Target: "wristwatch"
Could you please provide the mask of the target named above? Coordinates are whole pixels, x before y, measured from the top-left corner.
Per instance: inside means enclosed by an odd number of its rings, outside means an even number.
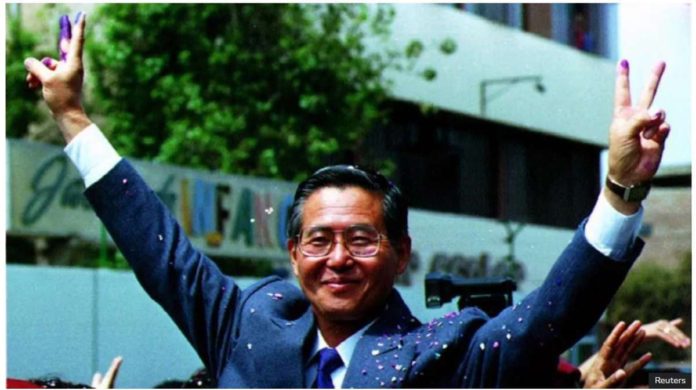
[[[633,185],[629,187],[626,187],[614,181],[607,175],[605,183],[607,188],[627,202],[638,202],[644,200],[647,196],[650,190],[651,186],[651,182],[640,183]]]

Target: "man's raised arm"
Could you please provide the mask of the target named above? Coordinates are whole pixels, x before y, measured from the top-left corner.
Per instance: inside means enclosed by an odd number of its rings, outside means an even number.
[[[192,344],[208,368],[217,374],[231,347],[232,338],[229,333],[236,325],[235,311],[241,298],[241,291],[232,278],[226,277],[206,255],[194,248],[170,212],[129,163],[121,158],[98,128],[86,115],[81,102],[84,73],[82,57],[84,40],[85,18],[84,13],[77,18],[65,61],[45,58],[40,61],[32,57],[24,61],[28,72],[27,81],[30,88],[42,87],[43,97],[59,126],[67,145],[65,150],[85,181],[87,199],[132,267],[140,283],[150,296],[165,309]]]

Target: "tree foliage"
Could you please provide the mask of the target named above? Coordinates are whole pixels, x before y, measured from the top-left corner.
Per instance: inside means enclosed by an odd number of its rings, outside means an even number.
[[[366,49],[365,38],[385,40],[394,14],[391,8],[362,5],[242,4],[108,4],[99,8],[96,19],[92,18],[94,33],[88,39],[87,51],[91,64],[93,103],[105,116],[102,126],[122,153],[132,156],[188,166],[293,180],[299,180],[318,167],[359,147],[359,141],[384,115],[382,105],[387,95],[387,84],[381,74],[389,67],[404,68],[419,55],[392,49],[371,52]]]
[[[23,28],[19,14],[8,13],[7,24],[6,57],[6,87],[5,91],[7,104],[6,109],[6,136],[11,137],[21,137],[28,133],[29,125],[37,120],[40,116],[40,112],[37,106],[40,96],[35,92],[27,88],[25,79],[26,75],[26,70],[23,64],[26,57],[37,56],[36,49],[39,40],[35,35]]]
[[[688,335],[691,328],[691,253],[686,253],[676,269],[669,269],[659,265],[650,263],[642,263],[632,270],[607,310],[607,319],[612,326],[622,320],[628,322],[638,319],[644,323],[648,323],[660,319],[670,320],[681,316],[686,321],[682,327]],[[684,360],[688,355],[687,351],[677,350],[663,343],[641,347],[640,351],[645,352],[649,351],[653,352],[655,361],[666,360]]]

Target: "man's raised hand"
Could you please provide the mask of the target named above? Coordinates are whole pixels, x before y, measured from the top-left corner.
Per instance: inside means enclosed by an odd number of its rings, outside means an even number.
[[[85,14],[79,13],[69,43],[66,61],[60,61],[50,58],[44,58],[41,62],[35,58],[27,58],[24,63],[28,72],[27,83],[30,88],[42,87],[43,97],[62,131],[64,137],[67,143],[83,129],[92,123],[84,112],[81,101],[82,89],[84,77],[84,68],[82,59],[84,42],[84,33],[86,21]]]
[[[610,127],[609,148],[609,177],[615,182],[627,187],[651,181],[657,170],[661,161],[666,139],[671,128],[666,121],[666,113],[662,110],[650,110],[665,68],[665,62],[658,62],[653,68],[649,79],[637,104],[632,104],[629,79],[629,64],[625,59],[618,64],[615,92],[613,120]],[[609,197],[612,204],[616,207],[618,199],[611,199],[610,191],[605,191]],[[638,205],[632,205],[627,211],[637,211]]]

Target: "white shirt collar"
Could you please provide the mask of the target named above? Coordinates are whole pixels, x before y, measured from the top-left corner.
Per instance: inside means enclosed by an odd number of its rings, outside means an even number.
[[[360,329],[335,347],[337,352],[343,361],[344,365],[336,369],[331,375],[335,388],[342,388],[342,384],[353,354],[360,339],[365,332],[376,320],[375,319]],[[317,327],[315,346],[310,358],[310,360],[314,358],[322,348],[330,348],[323,337],[319,329]]]

